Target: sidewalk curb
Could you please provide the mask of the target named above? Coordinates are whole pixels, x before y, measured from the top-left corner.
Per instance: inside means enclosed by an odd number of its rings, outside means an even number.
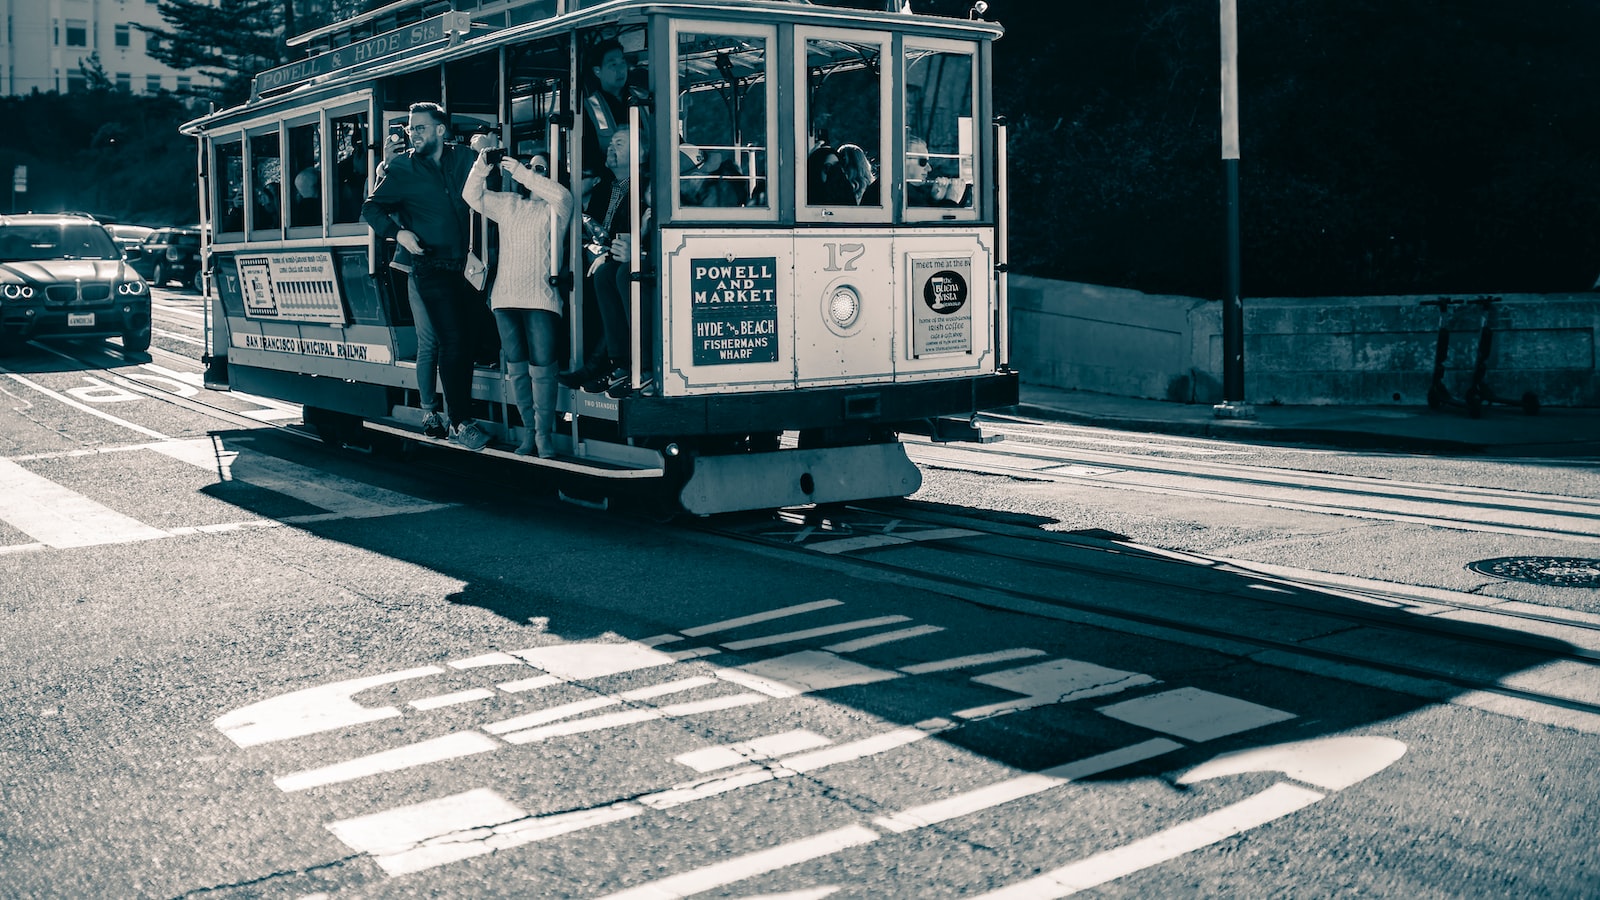
[[[1086,413],[1029,403],[1020,403],[1007,409],[1016,415],[1119,430],[1232,440],[1249,440],[1289,444],[1312,444],[1349,449],[1403,451],[1458,455],[1481,454],[1491,447],[1486,444],[1447,439],[1301,426],[1277,426],[1255,421],[1220,419],[1214,421],[1153,419]]]

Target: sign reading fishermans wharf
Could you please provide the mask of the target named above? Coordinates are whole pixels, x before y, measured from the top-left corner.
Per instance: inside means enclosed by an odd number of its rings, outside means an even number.
[[[691,259],[691,318],[694,338],[693,363],[697,365],[716,365],[773,362],[778,360],[777,327],[777,257],[724,259]]]
[[[467,34],[471,28],[470,13],[451,11],[421,22],[328,51],[309,58],[265,71],[255,76],[252,93],[257,96],[265,92],[279,89],[339,70],[356,66],[399,53],[419,48],[454,36]]]

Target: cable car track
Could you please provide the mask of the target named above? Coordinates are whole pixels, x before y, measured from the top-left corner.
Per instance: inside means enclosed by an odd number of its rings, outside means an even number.
[[[1423,636],[1467,644],[1481,651],[1471,658],[1496,661],[1514,652],[1537,663],[1566,662],[1600,674],[1600,650],[1499,626],[1491,637],[1483,623],[1458,622],[1391,610],[1332,609],[1270,591],[1208,588],[1189,579],[1160,577],[1101,566],[991,549],[949,539],[896,543],[872,550],[829,555],[829,560],[926,585],[963,601],[990,607],[1012,608],[998,599],[1047,606],[1100,620],[1255,649],[1242,655],[1251,659],[1262,653],[1287,654],[1332,665],[1375,671],[1442,687],[1457,693],[1480,692],[1596,716],[1600,726],[1600,702],[1517,686],[1399,660],[1382,658],[1207,625],[1193,617],[1168,615],[997,584],[930,569],[924,553],[939,553],[968,560],[988,559],[1013,566],[1026,565],[1053,576],[1076,575],[1152,589],[1248,601],[1343,622],[1351,629],[1361,628]],[[1022,534],[1023,530],[1000,526],[977,517],[952,516],[917,510],[915,501],[848,505],[840,517],[841,525],[857,514],[891,518],[899,522],[961,529],[990,536],[1068,547],[1104,557],[1133,556],[1152,562],[1200,564],[1262,584],[1412,606],[1424,605],[1575,629],[1576,634],[1600,636],[1600,625],[1561,617],[1442,600],[1403,591],[1353,590],[1255,572],[1232,562],[1089,539]],[[770,547],[786,545],[710,521],[700,529],[724,538]],[[896,562],[896,551],[912,547],[921,551],[911,563]],[[779,514],[802,518],[805,512],[793,511]],[[791,553],[804,545],[787,543]]]

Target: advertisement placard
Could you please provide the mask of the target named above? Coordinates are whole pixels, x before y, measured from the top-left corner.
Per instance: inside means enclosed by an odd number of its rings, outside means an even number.
[[[242,255],[236,259],[246,316],[250,318],[342,325],[347,321],[331,251],[300,251],[282,253]]]
[[[907,298],[912,318],[912,354],[914,358],[930,355],[972,352],[972,304],[970,300],[973,266],[972,257],[928,256],[913,255],[909,259],[911,296]]]

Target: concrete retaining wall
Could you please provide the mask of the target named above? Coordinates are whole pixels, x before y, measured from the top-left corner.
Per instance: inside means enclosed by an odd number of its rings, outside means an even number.
[[[1010,282],[1012,362],[1027,383],[1117,395],[1209,404],[1222,400],[1221,303],[1214,301],[1012,275]],[[1419,304],[1430,296],[1245,298],[1246,401],[1257,404],[1423,404],[1430,383],[1439,311]],[[1600,407],[1600,294],[1505,295],[1498,307],[1487,384],[1500,395],[1515,398],[1532,390],[1546,406]],[[1445,381],[1457,397],[1463,393],[1475,359],[1480,315],[1477,307],[1456,308],[1450,315],[1451,345]]]

